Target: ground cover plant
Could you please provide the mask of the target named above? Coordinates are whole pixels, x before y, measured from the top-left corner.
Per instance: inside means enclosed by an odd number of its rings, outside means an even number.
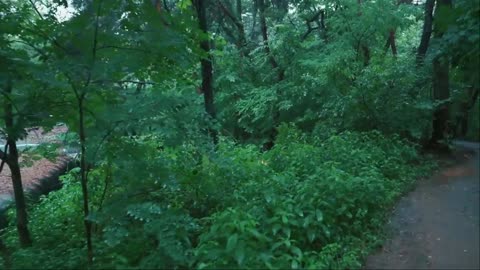
[[[449,151],[452,138],[478,139],[479,0],[429,0],[423,1],[361,0],[173,0],[9,1],[0,2],[0,125],[3,147],[0,151],[1,166],[10,168],[15,202],[6,213],[9,222],[0,235],[1,265],[7,269],[126,269],[220,269],[271,268],[350,269],[362,267],[366,256],[384,240],[383,227],[395,202],[437,167],[432,153]],[[25,200],[22,178],[22,158],[32,154],[50,159],[69,158],[73,168],[60,177],[62,187],[41,197],[37,203]],[[18,149],[31,127],[48,131],[57,126],[66,127],[55,141],[26,150]]]

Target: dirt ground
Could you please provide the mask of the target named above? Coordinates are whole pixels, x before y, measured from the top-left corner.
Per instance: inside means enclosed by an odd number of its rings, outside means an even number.
[[[368,258],[366,264],[366,269],[480,269],[479,254],[479,229],[480,201],[479,168],[480,164],[479,155],[479,144],[463,142],[456,142],[457,146],[464,159],[460,164],[442,169],[430,179],[420,183],[416,189],[399,201],[387,226],[391,234],[390,238],[380,250]]]

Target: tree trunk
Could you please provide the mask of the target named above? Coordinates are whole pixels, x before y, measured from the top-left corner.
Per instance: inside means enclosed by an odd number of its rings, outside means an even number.
[[[253,0],[252,3],[253,3],[252,8],[252,26],[250,38],[253,39],[257,38],[256,37],[256,31],[255,31],[257,19],[257,15],[258,5],[257,0]]]
[[[6,156],[6,162],[10,169],[16,208],[16,224],[21,246],[24,247],[30,246],[32,242],[28,228],[28,219],[25,199],[18,157],[18,150],[16,144],[16,140],[19,134],[15,134],[14,118],[13,113],[13,105],[11,99],[9,98],[5,98],[4,113],[7,136],[8,153],[4,153]],[[12,80],[9,78],[4,92],[9,96],[11,96],[12,90]]]
[[[445,102],[435,110],[433,117],[433,129],[430,141],[431,145],[438,145],[441,140],[445,139],[446,133],[450,132],[448,124],[449,122],[449,104],[445,101],[450,97],[449,86],[449,66],[450,64],[448,56],[440,57],[442,56],[436,56],[433,62],[433,97],[435,101]],[[448,8],[452,6],[451,0],[438,0],[437,5],[437,9],[441,7]],[[444,30],[439,29],[438,24],[435,27],[435,38],[441,39]]]
[[[395,36],[395,30],[391,30],[390,29],[389,34],[385,47],[385,52],[387,52],[389,48],[391,48],[392,54],[395,58],[397,56],[397,52]]]
[[[79,95],[78,103],[79,123],[79,135],[81,151],[80,167],[81,181],[82,193],[83,197],[84,219],[85,234],[87,245],[87,256],[90,266],[93,262],[93,257],[92,234],[92,226],[90,221],[88,220],[89,216],[89,203],[88,180],[87,174],[86,153],[86,138],[84,122],[84,102],[85,96],[83,93]]]
[[[370,50],[367,44],[364,43],[362,39],[359,39],[358,44],[357,50],[357,54],[358,54],[358,50],[361,50],[362,52],[363,59],[364,65],[365,67],[369,65],[370,57]],[[358,15],[359,17],[363,15],[362,8],[362,0],[357,0],[359,10]]]
[[[468,130],[469,112],[473,107],[475,104],[478,98],[479,93],[479,89],[475,89],[474,87],[470,87],[468,90],[468,96],[460,105],[460,111],[458,116],[457,117],[457,122],[455,128],[456,134],[454,135],[460,135],[463,139],[467,134]],[[458,130],[459,128],[459,132],[457,132]]]
[[[325,24],[325,10],[321,10],[320,13],[320,17],[317,21],[317,22],[319,29],[321,38],[326,42],[328,41],[326,25]]]
[[[369,65],[370,57],[370,50],[368,46],[364,44],[362,44],[361,47],[363,59],[364,65],[365,67]]]
[[[265,52],[269,60],[272,69],[277,71],[277,82],[280,82],[284,80],[284,70],[281,68],[279,66],[273,55],[269,46],[268,31],[265,14],[265,5],[264,0],[257,0],[259,10],[259,14],[261,30],[263,40],[263,44]],[[278,124],[280,117],[278,107],[276,104],[273,107],[272,118],[273,126],[270,132],[268,141],[263,145],[263,150],[270,150],[274,146],[274,142],[277,135],[276,127]],[[278,96],[278,93],[275,94]]]
[[[241,16],[242,12],[242,8],[241,1],[237,0],[236,7],[237,16],[233,13],[223,4],[221,0],[217,0],[217,3],[220,8],[225,15],[226,16],[230,19],[237,29],[238,33],[238,40],[235,42],[237,47],[242,55],[245,55],[245,48],[247,44],[246,36],[243,22]]]
[[[270,63],[273,69],[276,70],[280,67],[279,66],[272,54],[269,45],[268,30],[266,22],[265,11],[265,5],[264,0],[257,0],[259,10],[260,20],[261,32],[263,40],[264,49]],[[284,74],[283,70],[278,70],[278,81],[282,81],[284,78]]]
[[[202,86],[202,90],[204,97],[204,102],[205,110],[209,116],[212,120],[216,118],[216,114],[214,104],[213,81],[213,72],[212,57],[210,53],[210,44],[208,39],[200,41],[200,46],[203,51],[207,54],[207,57],[201,60]],[[206,12],[206,7],[207,1],[203,0],[195,0],[194,3],[198,18],[199,24],[200,29],[206,34],[208,33],[208,28]],[[213,128],[209,127],[208,131],[215,145],[218,142],[217,133]]]
[[[26,209],[26,205],[23,188],[20,168],[18,160],[18,151],[15,140],[11,139],[7,139],[7,143],[9,144],[9,159],[8,163],[11,173],[12,182],[14,193],[15,202],[16,208],[16,224],[19,235],[20,243],[22,247],[26,247],[30,246],[32,242],[30,236],[28,228],[28,218]]]
[[[450,96],[449,91],[449,62],[446,58],[442,60],[437,58],[433,62],[433,94],[434,100],[439,101],[443,101],[447,100]],[[445,139],[445,135],[448,131],[449,111],[449,105],[445,103],[435,110],[433,117],[433,130],[431,140],[431,144],[438,144],[439,141]]]
[[[422,34],[421,38],[421,42],[418,48],[417,53],[417,66],[423,65],[423,61],[428,49],[432,31],[433,17],[433,10],[435,2],[435,0],[427,0],[425,4],[425,9],[424,22]]]
[[[242,16],[243,10],[241,0],[237,0],[236,3],[237,17],[236,24],[238,28],[240,36],[240,40],[242,47],[245,47],[247,45],[247,41],[245,32],[245,28],[243,22]]]

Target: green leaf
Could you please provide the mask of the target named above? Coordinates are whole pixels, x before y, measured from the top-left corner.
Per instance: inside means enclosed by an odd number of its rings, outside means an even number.
[[[229,237],[227,242],[226,249],[227,252],[231,252],[236,246],[238,241],[238,234],[235,233]]]
[[[307,237],[310,243],[314,241],[316,237],[316,234],[314,230],[308,230],[307,233]]]
[[[296,255],[298,258],[302,258],[303,253],[302,252],[300,248],[296,247],[292,247],[291,249],[292,253]]]
[[[281,225],[279,224],[274,224],[273,229],[272,227],[272,231],[273,235],[276,235],[281,228]]]
[[[200,263],[197,267],[197,269],[206,269],[204,268],[208,267],[208,265],[202,262],[203,263]]]
[[[323,215],[322,211],[317,209],[316,212],[315,211],[317,221],[320,222],[323,220]]]
[[[240,266],[242,265],[245,257],[245,251],[243,246],[241,246],[236,249],[234,254],[236,262]]]

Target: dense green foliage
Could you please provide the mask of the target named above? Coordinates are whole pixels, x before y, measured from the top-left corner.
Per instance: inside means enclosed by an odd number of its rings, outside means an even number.
[[[101,269],[204,268],[277,268],[346,269],[359,268],[367,254],[382,242],[382,229],[393,203],[436,165],[420,150],[431,137],[435,110],[449,104],[449,130],[443,130],[446,141],[456,136],[477,140],[480,133],[478,104],[479,26],[479,0],[458,0],[450,10],[437,9],[434,31],[444,33],[432,37],[430,47],[424,58],[418,57],[417,48],[422,33],[424,6],[392,0],[363,1],[353,0],[218,1],[186,0],[142,1],[128,0],[57,1],[7,1],[0,2],[0,104],[13,105],[15,114],[10,115],[0,106],[1,130],[21,140],[27,127],[66,123],[69,129],[63,140],[81,155],[76,167],[61,177],[62,188],[41,198],[40,202],[29,206],[29,227],[33,245],[19,246],[13,208],[9,213],[10,223],[2,232],[0,263],[7,268],[75,269],[88,267]],[[435,99],[435,61],[448,64],[449,98]],[[57,151],[50,146],[34,149],[48,158]],[[203,32],[201,14],[206,14],[207,33]],[[208,96],[211,89],[206,81],[213,82],[213,98]],[[14,128],[7,128],[8,119],[13,120]],[[209,71],[206,62],[213,63],[213,72]]]
[[[192,267],[197,268],[285,268],[347,268],[358,267],[364,254],[380,240],[379,233],[386,214],[397,197],[410,187],[416,178],[429,168],[417,165],[423,161],[411,144],[394,137],[386,137],[377,132],[346,132],[333,136],[303,135],[296,129],[282,126],[276,146],[271,151],[262,153],[253,145],[238,146],[227,140],[221,142],[216,152],[202,152],[199,148],[189,145],[178,148],[167,148],[157,153],[155,140],[145,139],[142,146],[133,141],[125,141],[125,146],[137,148],[144,153],[143,166],[149,169],[131,176],[120,170],[120,164],[113,159],[114,168],[110,168],[105,164],[91,172],[92,207],[102,210],[91,216],[98,236],[95,241],[95,265],[99,268],[123,268],[127,267],[150,268]],[[21,268],[79,268],[86,263],[82,245],[83,227],[78,215],[81,210],[81,188],[75,181],[78,170],[74,170],[62,178],[64,188],[42,199],[31,211],[32,232],[36,244],[32,248],[15,251],[12,255],[14,266]],[[104,201],[102,179],[112,170],[112,182]],[[16,243],[16,231],[10,230],[6,235],[9,245]]]

